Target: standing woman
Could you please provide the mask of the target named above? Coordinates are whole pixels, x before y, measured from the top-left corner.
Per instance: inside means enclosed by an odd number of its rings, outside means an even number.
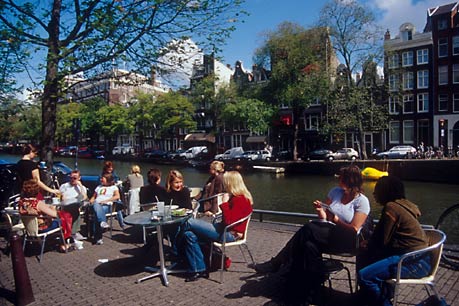
[[[209,170],[210,176],[205,185],[203,189],[203,193],[202,200],[224,192],[225,190],[223,181],[224,165],[223,161],[214,161],[210,164],[210,168]],[[202,210],[206,215],[210,215],[218,213],[218,200],[216,197],[209,200],[203,200]]]
[[[174,204],[179,205],[180,208],[192,209],[192,203],[190,195],[190,190],[184,186],[184,179],[182,174],[177,170],[171,170],[168,175],[166,183],[166,189],[168,197],[170,203]],[[170,204],[166,202],[165,204]]]
[[[389,294],[385,294],[382,288],[384,281],[395,277],[399,258],[405,253],[418,250],[428,246],[428,239],[418,220],[421,214],[419,209],[416,205],[405,198],[404,184],[395,176],[387,176],[379,179],[375,186],[374,193],[375,200],[383,206],[380,218],[368,243],[366,255],[367,259],[371,264],[362,269],[358,273],[362,297],[365,296],[365,302],[369,305],[391,305]],[[431,253],[427,253],[415,259],[413,263],[406,262],[402,271],[402,278],[420,278],[426,276],[431,270]]]
[[[184,226],[184,252],[189,265],[188,271],[190,275],[186,278],[185,282],[191,282],[196,280],[201,277],[208,278],[208,274],[203,255],[199,243],[213,241],[223,241],[223,233],[225,226],[229,225],[247,216],[252,213],[253,198],[245,185],[241,175],[236,171],[228,171],[223,176],[224,185],[228,193],[223,196],[223,202],[220,207],[221,208],[223,217],[221,222],[213,224],[200,219],[188,219]],[[226,233],[226,242],[232,242],[242,238],[247,225],[247,221],[233,227],[230,231]]]
[[[22,186],[24,182],[33,179],[36,181],[41,190],[37,196],[38,199],[43,199],[43,195],[42,190],[57,195],[60,190],[51,188],[41,181],[39,169],[37,164],[33,159],[38,156],[38,149],[31,144],[29,144],[23,147],[23,155],[22,159],[18,161],[16,167],[19,178],[20,190],[22,190]]]

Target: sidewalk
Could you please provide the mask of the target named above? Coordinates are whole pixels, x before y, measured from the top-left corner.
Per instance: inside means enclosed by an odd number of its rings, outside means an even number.
[[[104,233],[104,244],[99,246],[85,241],[83,250],[79,250],[66,254],[62,254],[50,249],[44,254],[41,264],[32,253],[26,250],[26,260],[34,294],[35,302],[31,305],[193,305],[198,303],[202,306],[210,305],[275,305],[279,298],[282,282],[279,275],[263,276],[258,275],[245,264],[238,248],[229,248],[228,252],[233,262],[228,272],[224,272],[224,284],[219,284],[219,272],[212,272],[209,280],[203,279],[190,283],[184,283],[184,275],[169,275],[169,287],[162,286],[160,278],[149,279],[137,285],[136,280],[149,274],[144,271],[144,266],[152,264],[155,248],[148,251],[142,248],[141,231],[130,227],[125,233],[117,229],[117,223],[113,232],[113,239],[109,239],[109,232]],[[251,221],[249,233],[249,246],[257,262],[265,261],[277,253],[296,230],[295,226],[281,225]],[[441,267],[437,275],[437,289],[450,305],[459,305],[459,271],[454,271]],[[0,305],[14,305],[15,289],[11,258],[0,252]],[[333,276],[332,282],[333,290],[326,294],[330,301],[329,305],[350,305],[350,295],[345,271]],[[427,295],[422,286],[404,286],[400,302],[405,305],[413,305],[425,299]],[[354,277],[354,265],[350,264],[351,273]],[[0,237],[0,248],[4,248],[4,242]],[[99,262],[100,259],[109,259],[106,263]]]

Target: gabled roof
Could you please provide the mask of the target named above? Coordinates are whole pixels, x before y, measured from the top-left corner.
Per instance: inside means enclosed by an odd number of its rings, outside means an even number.
[[[428,9],[428,15],[431,16],[441,15],[442,14],[449,13],[455,9],[459,3],[451,3],[449,4],[448,4],[431,8]]]

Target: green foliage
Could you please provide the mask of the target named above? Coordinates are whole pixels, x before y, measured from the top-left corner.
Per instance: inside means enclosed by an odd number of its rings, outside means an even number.
[[[32,142],[37,143],[40,138],[41,130],[41,106],[37,103],[31,103],[22,105],[22,111],[15,116],[16,120],[14,119],[10,121],[11,127],[9,135],[11,140],[26,140]]]
[[[153,119],[157,126],[156,126],[162,136],[165,137],[173,135],[179,128],[188,129],[196,129],[196,123],[193,119],[194,111],[195,109],[192,103],[184,96],[174,92],[169,92],[166,94],[159,96],[154,106],[153,115]]]
[[[112,105],[106,105],[102,107],[96,111],[96,121],[101,131],[105,138],[113,140],[115,136],[125,133],[125,134],[129,134],[133,132],[135,127],[134,121],[129,118],[129,113],[127,108],[123,106],[118,104]]]

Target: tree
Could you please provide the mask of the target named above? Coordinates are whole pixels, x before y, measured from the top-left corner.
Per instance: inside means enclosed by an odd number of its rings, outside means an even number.
[[[123,133],[129,134],[134,131],[134,122],[130,120],[127,107],[118,104],[113,105],[106,105],[102,107],[96,112],[96,116],[97,124],[100,128],[106,142],[106,148],[111,149],[116,136]]]
[[[271,66],[272,73],[269,84],[264,88],[266,97],[271,97],[271,103],[276,106],[287,105],[291,108],[293,115],[293,149],[294,159],[298,159],[298,148],[297,144],[299,127],[299,118],[302,110],[310,105],[317,99],[324,99],[329,89],[328,59],[327,48],[329,42],[327,30],[323,28],[315,28],[308,30],[296,24],[286,22],[281,24],[275,32],[269,33],[263,46],[256,51],[257,64],[261,67]]]
[[[319,26],[328,27],[334,49],[344,62],[345,68],[340,70],[344,75],[344,80],[336,80],[334,89],[328,102],[328,120],[323,132],[334,133],[340,133],[351,132],[357,135],[357,142],[364,158],[367,157],[366,148],[364,142],[364,131],[381,131],[385,126],[386,113],[384,108],[376,105],[381,103],[382,95],[377,94],[382,91],[382,85],[377,83],[376,64],[383,56],[381,40],[383,36],[381,29],[375,23],[375,17],[370,10],[354,0],[331,0],[321,10]],[[355,81],[352,77],[358,73],[361,77]],[[366,84],[361,83],[366,79]]]
[[[175,92],[169,92],[158,97],[155,103],[153,119],[162,137],[172,137],[174,133],[178,133],[178,129],[196,129],[196,123],[193,119],[195,109],[191,102],[187,98],[180,94]]]
[[[2,39],[6,38],[18,45],[19,49],[34,50],[34,62],[38,62],[38,69],[44,76],[42,103],[42,145],[49,150],[53,147],[56,128],[56,113],[57,103],[62,96],[66,76],[84,72],[89,76],[108,70],[114,61],[119,60],[129,63],[135,72],[144,72],[151,69],[158,57],[168,52],[167,43],[174,39],[180,40],[189,36],[204,40],[199,42],[202,49],[210,47],[217,51],[220,44],[234,28],[232,21],[237,20],[241,0],[149,0],[127,1],[97,0],[56,0],[40,2],[28,1],[0,0],[0,29],[2,29]],[[47,151],[46,157],[51,163],[52,157]],[[172,50],[178,52],[185,50]]]
[[[142,93],[137,93],[135,101],[129,108],[129,118],[135,122],[136,128],[139,134],[140,153],[144,151],[143,144],[144,135],[148,133],[153,127],[155,123],[154,118],[155,96],[150,94]]]
[[[85,111],[85,105],[74,102],[58,106],[57,126],[56,139],[63,143],[67,143],[70,141],[74,140],[75,136],[78,131],[76,129],[75,122],[81,119],[82,115]]]

